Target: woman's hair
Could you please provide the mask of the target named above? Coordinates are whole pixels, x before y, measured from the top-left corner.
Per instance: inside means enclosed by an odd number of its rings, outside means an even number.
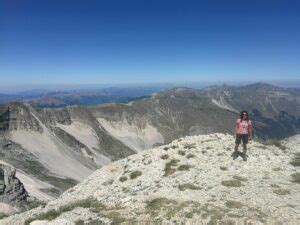
[[[241,111],[240,116],[241,121],[243,118],[243,113],[246,113],[246,120],[249,120],[249,116],[247,111],[246,110],[242,110],[244,111]]]

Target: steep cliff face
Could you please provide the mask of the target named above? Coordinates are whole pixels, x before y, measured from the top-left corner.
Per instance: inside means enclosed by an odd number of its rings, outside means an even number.
[[[59,109],[37,109],[27,104],[19,103],[9,103],[6,107],[2,114],[0,124],[0,149],[1,159],[17,168],[29,177],[25,180],[25,186],[30,184],[29,179],[37,179],[36,183],[42,183],[42,185],[36,185],[49,196],[47,198],[39,193],[37,197],[41,197],[45,200],[57,195],[67,188],[84,179],[95,170],[112,161],[118,159],[123,158],[135,152],[118,140],[108,134],[96,121],[85,108],[76,107]],[[36,194],[36,189],[32,194]]]
[[[38,219],[40,224],[71,224],[75,223],[110,224],[125,222],[129,224],[140,223],[179,223],[188,224],[197,223],[224,224],[299,224],[300,218],[299,160],[297,156],[300,152],[299,137],[295,137],[280,143],[265,145],[258,142],[251,142],[248,147],[248,162],[243,161],[240,157],[234,160],[231,156],[234,139],[231,135],[217,134],[190,136],[175,140],[169,144],[136,154],[109,164],[96,171],[81,183],[68,190],[55,200],[49,202],[45,207],[41,207],[4,219],[1,223],[5,225],[10,224],[36,224]]]
[[[42,127],[37,119],[32,113],[32,112],[36,110],[32,107],[30,105],[16,102],[7,105],[7,108],[5,113],[6,115],[7,113],[6,118],[9,122],[8,130],[10,131],[19,130],[25,130],[37,132],[43,132],[43,128]]]
[[[2,164],[0,164],[0,202],[11,204],[19,204],[27,199],[28,195],[28,194],[23,185],[17,177],[16,179],[16,172],[15,168]]]
[[[15,168],[12,167],[4,164],[0,164],[0,215],[9,215],[15,213],[16,211],[20,211],[26,209],[27,203],[27,199],[29,195],[21,181],[16,177],[16,172]]]

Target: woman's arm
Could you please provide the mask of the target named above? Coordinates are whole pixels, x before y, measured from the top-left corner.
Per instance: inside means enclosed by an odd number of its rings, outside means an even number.
[[[249,139],[252,140],[252,124],[250,123],[248,127]]]
[[[239,124],[239,120],[237,120],[236,123],[235,127],[235,131],[234,135],[236,135],[238,130]]]

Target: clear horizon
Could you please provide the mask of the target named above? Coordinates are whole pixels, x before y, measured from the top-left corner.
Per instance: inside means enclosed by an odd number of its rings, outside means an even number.
[[[256,81],[210,81],[193,81],[171,82],[152,82],[130,83],[121,83],[87,84],[57,84],[35,84],[9,85],[5,84],[5,85],[0,84],[0,94],[18,94],[24,92],[44,91],[48,92],[55,91],[69,91],[92,90],[99,90],[105,88],[126,88],[149,87],[163,87],[161,88],[178,87],[201,88],[214,85],[221,85],[242,86],[257,83],[265,83],[276,86],[280,87],[291,88],[300,88],[300,80],[283,80],[271,81],[260,80]]]
[[[292,0],[287,2],[282,0],[266,1],[208,1],[142,1],[138,0],[120,1],[77,1],[59,0],[45,1],[30,0],[28,1],[1,1],[0,14],[0,67],[1,87],[16,86],[42,86],[62,84],[69,85],[80,85],[129,84],[203,82],[213,83],[252,82],[288,82],[292,85],[294,80],[299,81],[300,61],[300,2]]]

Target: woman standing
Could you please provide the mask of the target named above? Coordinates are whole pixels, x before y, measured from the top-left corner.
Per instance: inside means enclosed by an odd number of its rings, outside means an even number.
[[[240,117],[241,118],[237,119],[235,129],[236,138],[235,143],[235,149],[233,154],[233,158],[236,159],[240,154],[245,162],[246,160],[247,162],[247,156],[246,154],[247,150],[247,146],[248,140],[252,140],[252,124],[250,119],[249,121],[248,112],[244,110],[240,113]],[[243,153],[238,152],[238,148],[242,140],[243,144]]]

